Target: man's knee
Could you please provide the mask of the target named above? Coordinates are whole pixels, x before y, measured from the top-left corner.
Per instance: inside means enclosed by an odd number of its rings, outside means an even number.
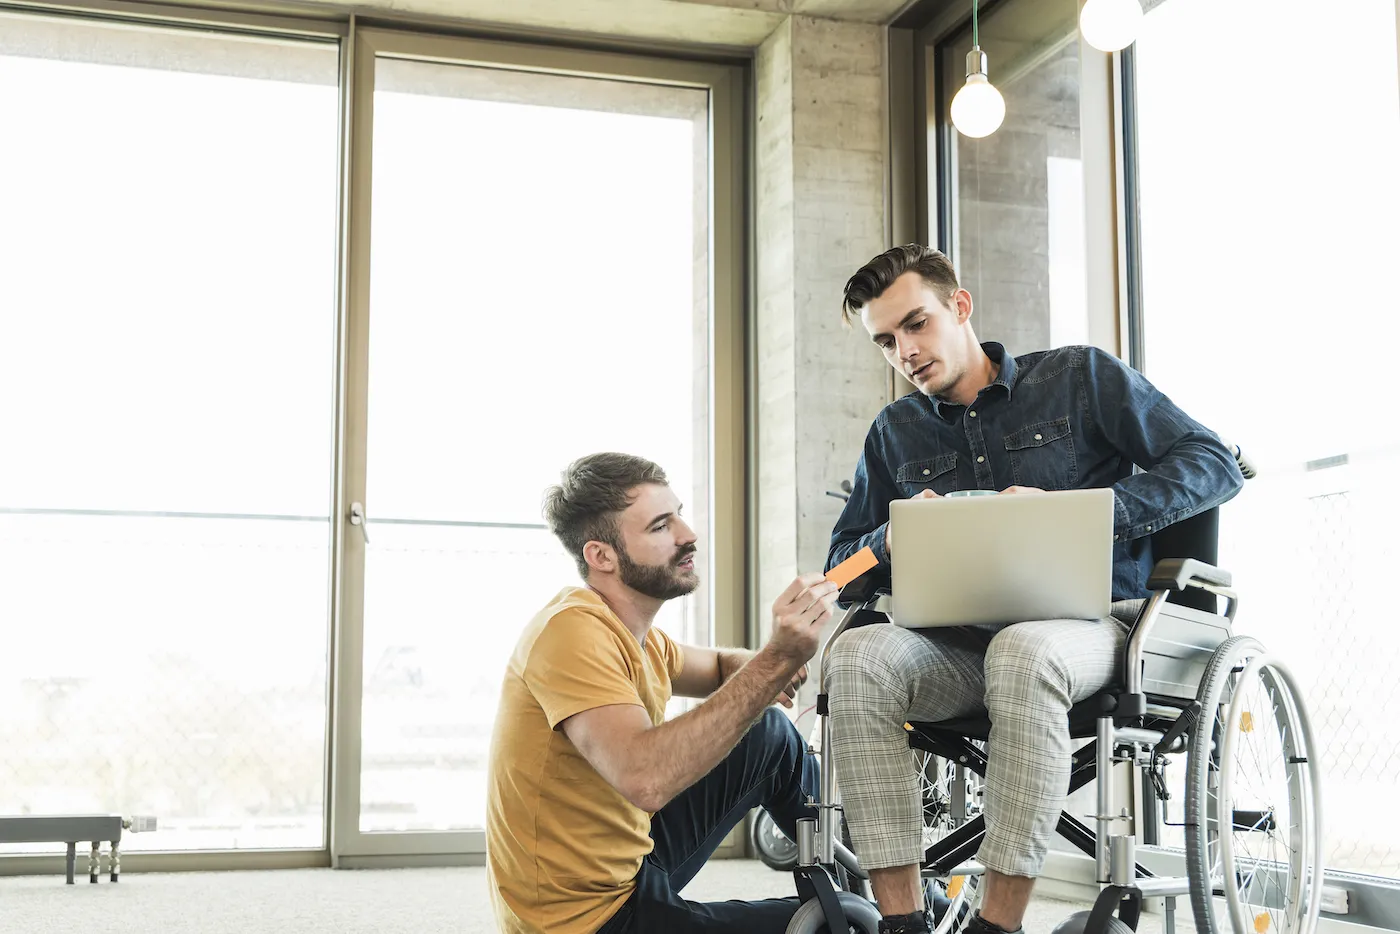
[[[1066,692],[1069,686],[1069,666],[1063,650],[1063,644],[1048,633],[1026,626],[1009,626],[996,634],[989,644],[985,659],[985,670],[988,704],[992,704],[997,696],[1018,688],[1044,687],[1057,692]]]
[[[778,707],[771,706],[765,709],[753,728],[769,739],[776,742],[786,741],[790,737],[798,736],[793,723]]]
[[[844,633],[834,645],[825,665],[824,679],[833,708],[849,704],[859,697],[862,705],[870,700],[872,695],[908,698],[908,650],[903,641],[909,636],[906,631],[892,625],[870,625]]]
[[[749,730],[748,739],[759,744],[762,748],[780,755],[793,755],[805,750],[805,745],[792,720],[777,706],[769,706]]]

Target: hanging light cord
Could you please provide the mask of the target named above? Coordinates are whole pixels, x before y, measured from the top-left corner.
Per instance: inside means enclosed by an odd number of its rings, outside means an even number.
[[[977,0],[973,0],[973,36],[974,48],[979,47],[978,38],[978,4]]]

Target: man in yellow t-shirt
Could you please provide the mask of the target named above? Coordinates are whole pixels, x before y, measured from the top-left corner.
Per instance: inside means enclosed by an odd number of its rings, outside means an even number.
[[[774,603],[772,636],[759,653],[679,645],[651,624],[665,602],[692,592],[699,584],[694,567],[696,539],[661,468],[643,459],[620,454],[596,454],[573,463],[547,495],[545,511],[550,527],[574,558],[586,586],[565,588],[526,626],[505,674],[492,743],[486,821],[488,880],[498,922],[507,934],[680,934],[703,931],[781,934],[798,907],[797,898],[701,904],[678,895],[731,829],[755,806],[763,806],[791,837],[797,818],[816,815],[804,802],[818,792],[816,762],[788,718],[769,706],[777,700],[790,707],[838,591],[818,573],[798,577]],[[672,694],[708,698],[691,711],[665,722],[665,707]]]

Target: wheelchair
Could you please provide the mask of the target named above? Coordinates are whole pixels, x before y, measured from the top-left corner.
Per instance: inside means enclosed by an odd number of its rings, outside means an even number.
[[[1100,694],[1075,705],[1068,714],[1071,738],[1088,741],[1072,755],[1070,794],[1098,779],[1093,829],[1066,811],[1058,818],[1058,838],[1093,858],[1100,893],[1092,910],[1071,916],[1056,931],[1116,934],[1136,929],[1145,899],[1163,898],[1165,934],[1174,934],[1176,897],[1188,896],[1197,934],[1314,934],[1324,885],[1318,752],[1302,700],[1289,668],[1254,639],[1231,631],[1239,601],[1228,572],[1216,567],[1219,513],[1213,509],[1154,533],[1150,596],[1129,628],[1119,678]],[[922,777],[925,824],[921,870],[937,934],[958,934],[977,908],[982,868],[974,858],[985,832],[979,793],[987,762],[985,747],[991,725],[986,715],[906,724],[912,760]],[[786,934],[854,931],[875,934],[880,917],[857,857],[838,837],[841,810],[832,757],[822,755],[819,816],[798,822],[796,882],[803,903]],[[1159,876],[1138,860],[1137,843],[1158,844],[1159,806],[1169,798],[1166,756],[1185,753],[1185,876]],[[889,598],[867,575],[846,586],[837,602],[846,609],[823,649],[817,709],[822,750],[831,748],[824,673],[832,645],[850,627],[888,623]]]

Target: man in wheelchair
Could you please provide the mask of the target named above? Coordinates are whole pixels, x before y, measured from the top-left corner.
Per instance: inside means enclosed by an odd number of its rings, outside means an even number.
[[[776,701],[790,707],[834,604],[837,587],[818,574],[800,576],[776,599],[770,641],[757,653],[682,645],[652,625],[665,602],[696,590],[696,540],[660,467],[639,457],[594,454],[572,464],[546,498],[546,520],[577,564],[584,586],[564,588],[525,628],[505,675],[491,749],[486,827],[489,887],[500,926],[509,934],[683,934],[690,931],[780,934],[799,907],[798,898],[704,904],[683,900],[678,893],[754,806],[763,806],[790,836],[818,789],[816,762],[789,719],[769,706]],[[668,722],[664,711],[672,694],[708,698],[696,708]]]
[[[967,929],[978,934],[1018,931],[1068,790],[1071,747],[1067,716],[1071,706],[1103,689],[1119,667],[1127,626],[1147,592],[1153,531],[1219,505],[1237,494],[1243,479],[1231,453],[1216,435],[1189,417],[1139,374],[1100,349],[1076,345],[1016,357],[997,343],[978,343],[971,324],[973,301],[942,252],[911,244],[877,255],[845,287],[843,320],[858,318],[889,363],[920,390],[885,407],[870,428],[855,473],[850,498],[832,535],[828,568],[869,546],[888,575],[890,558],[889,503],[897,498],[937,496],[968,489],[1023,492],[1109,486],[1114,492],[1113,617],[915,631],[888,625],[865,626],[844,634],[832,647],[825,676],[829,696],[834,760],[850,835],[880,907],[882,933],[909,934],[931,930],[918,871],[923,852],[918,776],[911,770],[906,721],[938,721],[987,710],[991,724],[983,809],[987,830],[977,858],[986,869],[980,910]]]

